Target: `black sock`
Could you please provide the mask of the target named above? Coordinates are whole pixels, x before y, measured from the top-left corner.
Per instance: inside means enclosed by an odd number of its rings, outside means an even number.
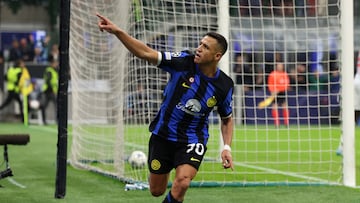
[[[183,203],[181,202],[180,202],[174,199],[175,198],[171,195],[171,191],[169,191],[162,203]]]

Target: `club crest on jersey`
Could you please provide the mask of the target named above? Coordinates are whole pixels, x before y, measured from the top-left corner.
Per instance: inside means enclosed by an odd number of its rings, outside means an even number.
[[[217,100],[216,100],[215,96],[213,96],[209,98],[206,103],[208,107],[213,107],[217,104]]]

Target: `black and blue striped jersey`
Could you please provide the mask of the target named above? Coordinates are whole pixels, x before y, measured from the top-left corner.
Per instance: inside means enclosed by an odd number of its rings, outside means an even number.
[[[218,68],[215,77],[210,78],[200,72],[198,65],[194,63],[194,55],[186,51],[182,52],[161,52],[162,58],[158,67],[171,74],[169,80],[164,90],[164,98],[159,111],[156,117],[151,123],[149,128],[152,133],[168,140],[184,143],[202,143],[206,145],[209,135],[208,129],[209,123],[208,117],[212,110],[216,107],[219,114],[223,119],[232,115],[232,99],[234,83],[231,78]]]

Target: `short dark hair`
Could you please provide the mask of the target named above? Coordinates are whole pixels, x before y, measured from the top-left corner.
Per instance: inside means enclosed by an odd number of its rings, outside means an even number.
[[[223,56],[226,52],[228,47],[228,45],[227,41],[224,36],[216,32],[209,32],[204,36],[209,36],[215,39],[216,39],[220,46],[222,54]]]

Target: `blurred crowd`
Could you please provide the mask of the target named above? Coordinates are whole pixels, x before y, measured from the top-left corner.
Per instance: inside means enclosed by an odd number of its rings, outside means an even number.
[[[15,62],[16,60],[21,59],[26,63],[29,62],[36,63],[45,64],[53,60],[58,60],[59,56],[59,51],[57,42],[50,46],[50,36],[47,36],[42,39],[36,42],[33,35],[29,34],[27,38],[25,37],[18,39],[13,39],[10,48],[5,53],[5,50],[0,50],[0,54],[3,61]]]
[[[283,60],[283,56],[275,52],[275,57],[269,61],[265,61],[257,62],[253,54],[243,53],[235,54],[233,69],[235,83],[243,86],[244,92],[259,90],[266,90],[267,80],[268,82],[268,76],[275,68],[277,61],[284,61],[285,67],[285,71],[288,73],[290,81],[290,91],[295,91],[299,93],[318,92],[338,93],[340,88],[340,74],[338,64],[335,58],[327,61],[320,62],[318,65],[322,65],[321,68],[313,68],[313,64],[305,61],[287,62]]]

